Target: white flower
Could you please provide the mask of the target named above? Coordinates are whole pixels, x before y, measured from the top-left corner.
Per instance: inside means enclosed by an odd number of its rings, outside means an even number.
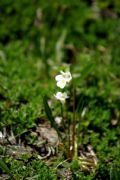
[[[65,87],[66,83],[66,79],[61,75],[57,75],[55,78],[57,82],[57,86],[61,88],[62,89]]]
[[[65,72],[61,71],[60,72],[61,74],[56,76],[55,78],[57,82],[57,86],[61,88],[62,90],[66,85],[66,84],[70,82],[72,78],[71,73],[68,71]]]
[[[58,92],[53,96],[56,96],[54,97],[62,102],[60,103],[65,103],[65,101],[68,97],[67,93],[66,92],[62,93],[63,92]]]
[[[55,122],[59,125],[60,125],[62,121],[62,117],[58,116],[55,117]]]
[[[63,79],[64,77],[67,83],[68,83],[72,80],[72,76],[70,72],[68,71],[65,72],[61,71],[60,71],[63,77]]]

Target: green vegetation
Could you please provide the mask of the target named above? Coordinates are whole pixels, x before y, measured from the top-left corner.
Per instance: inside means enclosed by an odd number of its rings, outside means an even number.
[[[11,129],[16,138],[20,138],[26,143],[23,136],[26,132],[36,126],[36,122],[44,120],[46,124],[50,122],[56,130],[56,125],[53,118],[61,115],[61,110],[58,102],[53,98],[56,91],[55,76],[64,67],[66,63],[70,64],[71,74],[78,77],[73,79],[76,87],[76,100],[75,105],[76,111],[78,155],[81,149],[86,152],[86,148],[89,143],[92,146],[98,160],[97,166],[93,170],[87,171],[83,170],[76,162],[65,161],[68,157],[66,149],[67,143],[63,146],[58,147],[58,151],[55,155],[43,160],[37,159],[35,151],[30,157],[24,156],[17,158],[10,155],[6,154],[0,139],[0,178],[4,176],[8,179],[36,179],[44,180],[65,179],[65,173],[59,173],[63,170],[67,171],[70,169],[72,175],[71,179],[84,180],[119,180],[120,178],[120,52],[119,48],[120,40],[120,4],[119,0],[98,0],[94,1],[76,0],[75,1],[61,0],[40,1],[34,0],[15,1],[9,0],[0,0],[0,133],[6,128],[9,137]],[[68,121],[72,116],[72,108],[73,102],[71,88],[70,90],[70,97],[67,101],[67,108],[65,112],[65,126],[61,125],[57,127],[63,142],[66,141],[65,137],[67,133],[67,125]],[[51,110],[46,102],[46,96],[51,102]],[[30,141],[35,142],[34,138]],[[46,108],[48,113],[46,117]],[[85,111],[84,115],[80,115]]]

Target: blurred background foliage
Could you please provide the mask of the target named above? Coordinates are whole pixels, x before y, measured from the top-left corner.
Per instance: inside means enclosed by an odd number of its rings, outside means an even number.
[[[80,0],[70,1],[65,0],[59,1],[52,0],[48,2],[43,0],[39,1],[35,0],[28,1],[28,0],[21,1],[19,0],[14,2],[11,0],[1,0],[0,5],[0,23],[1,27],[0,34],[0,40],[1,44],[6,45],[11,42],[18,41],[22,42],[25,47],[26,47],[27,51],[31,51],[35,52],[39,54],[40,52],[41,43],[45,40],[46,52],[47,56],[51,56],[52,52],[53,52],[56,45],[56,42],[60,40],[60,36],[65,42],[65,44],[70,44],[74,45],[77,50],[79,50],[84,47],[97,48],[98,45],[106,46],[110,43],[115,42],[111,46],[115,46],[116,41],[115,40],[119,41],[118,37],[120,32],[119,22],[120,6],[119,0],[112,0],[102,1],[88,0],[84,1]]]

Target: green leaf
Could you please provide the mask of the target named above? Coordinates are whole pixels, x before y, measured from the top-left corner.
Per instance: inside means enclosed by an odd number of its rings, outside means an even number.
[[[4,172],[8,174],[12,177],[13,177],[13,176],[10,171],[10,170],[3,160],[1,158],[0,161],[0,167]]]
[[[48,99],[45,95],[43,99],[43,100],[45,112],[47,117],[51,124],[51,128],[52,126],[57,132],[59,136],[60,134],[60,132],[56,123],[52,114],[52,112],[48,104]]]
[[[84,69],[83,69],[81,73],[80,80],[82,80],[86,78],[94,69],[95,65],[93,64],[87,64]]]
[[[84,107],[85,101],[84,102],[84,98],[81,94],[81,96],[78,102],[76,110],[77,113],[81,114]]]

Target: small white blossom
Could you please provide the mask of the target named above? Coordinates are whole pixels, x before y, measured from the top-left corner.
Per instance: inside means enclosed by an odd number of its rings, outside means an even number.
[[[55,122],[59,125],[60,125],[62,121],[62,117],[58,116],[55,117]]]
[[[65,103],[65,101],[68,97],[67,93],[66,92],[62,93],[63,92],[58,92],[54,95],[55,97],[55,98],[59,100],[63,103]]]
[[[57,86],[61,88],[62,89],[66,86],[66,82],[65,78],[61,75],[57,75],[55,78],[57,82]]]
[[[57,86],[61,88],[62,90],[66,85],[66,84],[70,82],[72,78],[71,73],[68,71],[65,72],[61,71],[59,72],[62,74],[57,75],[55,78],[57,82]]]
[[[72,76],[70,72],[68,71],[65,72],[61,71],[60,71],[63,77],[63,79],[64,77],[67,83],[68,83],[72,80]]]

